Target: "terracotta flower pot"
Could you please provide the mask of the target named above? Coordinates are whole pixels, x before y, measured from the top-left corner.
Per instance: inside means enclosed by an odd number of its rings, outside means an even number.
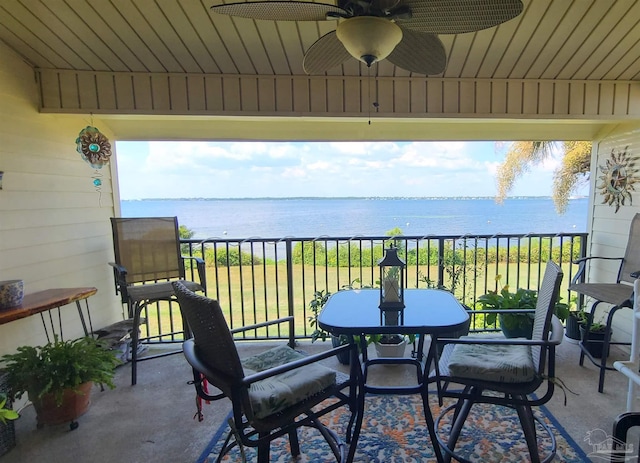
[[[61,405],[56,402],[54,394],[45,394],[44,397],[32,399],[33,404],[37,414],[37,426],[40,428],[45,425],[54,425],[66,423],[71,423],[77,418],[85,413],[89,407],[91,390],[93,386],[93,382],[87,382],[82,384],[76,389],[68,389],[64,391]]]

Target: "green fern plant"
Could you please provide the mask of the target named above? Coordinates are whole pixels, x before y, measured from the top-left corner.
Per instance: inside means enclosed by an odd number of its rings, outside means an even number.
[[[82,384],[90,381],[106,385],[110,388],[114,388],[113,377],[115,372],[115,368],[120,362],[111,351],[107,350],[101,342],[89,337],[85,337],[68,341],[62,341],[55,337],[54,341],[42,346],[23,346],[18,348],[16,353],[2,356],[3,368],[7,375],[7,380],[10,396],[14,398],[20,398],[26,391],[31,400],[38,399],[49,393],[53,394],[57,403],[61,404],[65,389],[76,389]]]

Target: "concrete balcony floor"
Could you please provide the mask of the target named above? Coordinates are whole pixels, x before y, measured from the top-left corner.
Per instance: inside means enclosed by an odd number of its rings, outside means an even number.
[[[71,432],[68,425],[51,426],[37,430],[33,407],[28,406],[22,410],[20,419],[15,422],[17,446],[2,457],[2,463],[37,462],[111,463],[115,462],[194,463],[218,428],[230,409],[229,402],[224,400],[204,406],[205,419],[202,423],[193,418],[196,409],[194,388],[186,383],[191,379],[190,367],[180,354],[140,363],[137,386],[130,386],[130,365],[118,367],[116,377],[117,389],[101,391],[96,385],[93,392],[91,409],[78,419],[79,427]],[[627,385],[627,379],[615,370],[607,372],[604,393],[597,393],[598,370],[586,360],[583,368],[578,365],[579,347],[564,340],[557,352],[557,376],[577,395],[567,392],[566,407],[562,390],[558,389],[547,407],[578,444],[588,453],[593,450],[585,440],[588,431],[601,429],[610,435],[614,418],[625,410]],[[376,382],[389,384],[398,381],[411,381],[408,372],[403,377],[394,366],[393,375],[385,374],[384,367],[378,369]],[[329,348],[327,344],[302,342],[300,348],[310,353]],[[254,344],[239,343],[240,356],[249,355],[260,347]],[[626,358],[627,354],[613,345],[609,361]],[[330,366],[347,370],[332,358],[326,363]]]

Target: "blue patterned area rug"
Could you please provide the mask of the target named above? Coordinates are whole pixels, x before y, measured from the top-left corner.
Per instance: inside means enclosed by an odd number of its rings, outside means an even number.
[[[422,402],[419,395],[402,396],[376,395],[367,395],[363,425],[354,461],[360,463],[419,463],[436,461],[424,419]],[[508,408],[478,404],[473,407],[456,448],[462,456],[472,461],[483,462],[514,462],[530,461],[529,455],[516,412]],[[282,463],[322,463],[335,461],[329,448],[316,429],[310,428],[301,428],[298,432],[302,455],[296,459],[291,458],[287,437],[273,441],[271,448],[271,462]],[[535,412],[551,427],[556,438],[558,450],[554,462],[581,463],[589,460],[586,455],[545,408]],[[225,423],[217,432],[198,460],[198,463],[214,463],[229,429]],[[330,428],[338,432],[345,429],[349,416],[344,407],[325,416],[322,421]],[[547,454],[552,442],[538,424],[538,438],[541,457]],[[237,447],[224,457],[223,462],[242,462],[242,457]],[[246,462],[256,462],[255,449],[245,447]],[[446,437],[448,430],[448,420],[444,418],[440,425],[440,434]],[[431,397],[433,416],[440,414],[436,399]]]

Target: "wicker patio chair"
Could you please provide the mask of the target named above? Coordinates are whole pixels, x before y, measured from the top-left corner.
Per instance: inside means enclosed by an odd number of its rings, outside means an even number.
[[[554,390],[555,368],[555,346],[561,343],[563,336],[563,326],[553,313],[563,274],[559,266],[552,262],[548,262],[538,296],[532,339],[518,338],[513,339],[476,336],[463,337],[459,339],[438,339],[438,344],[444,344],[443,352],[433,375],[437,384],[440,405],[445,397],[457,399],[456,403],[444,409],[436,420],[436,429],[439,429],[441,421],[452,414],[450,433],[446,438],[437,432],[437,437],[446,455],[444,461],[450,461],[452,457],[461,462],[470,461],[454,451],[469,412],[474,404],[482,403],[506,406],[517,410],[532,462],[540,462],[536,432],[536,420],[550,436],[552,443],[550,453],[542,460],[547,463],[554,458],[556,451],[555,439],[550,428],[533,414],[532,407],[542,405],[552,398]]]
[[[614,315],[622,308],[633,308],[633,284],[635,279],[632,274],[640,271],[640,213],[636,213],[631,223],[625,254],[623,258],[613,258],[592,256],[579,259],[573,262],[579,264],[579,269],[572,280],[569,290],[577,292],[594,300],[590,310],[583,338],[580,342],[581,351],[579,364],[583,366],[585,355],[599,370],[598,392],[603,392],[606,371],[615,369],[606,365],[610,345],[630,345],[630,342],[618,341],[612,342],[612,327]],[[593,259],[620,261],[616,283],[583,283],[586,264]],[[601,303],[611,304],[605,325],[604,337],[602,341],[602,351],[601,358],[596,360],[589,351],[587,347],[587,343],[600,341],[589,340],[589,334],[596,308]]]
[[[180,282],[175,282],[174,287],[184,318],[187,322],[193,337],[183,343],[184,355],[193,369],[195,387],[199,398],[206,400],[230,399],[232,407],[233,432],[229,433],[218,457],[218,461],[235,446],[257,447],[258,463],[268,463],[271,443],[277,437],[288,435],[292,457],[301,454],[296,430],[303,425],[317,428],[329,445],[337,461],[346,461],[346,446],[336,433],[323,425],[318,418],[340,407],[349,406],[351,415],[346,434],[349,442],[354,422],[359,379],[333,370],[318,363],[343,351],[352,351],[356,349],[356,345],[344,345],[320,354],[306,356],[284,344],[248,358],[240,360],[232,334],[279,323],[289,323],[289,330],[294,329],[293,317],[287,317],[230,331],[218,302],[196,294],[189,290]],[[204,380],[221,391],[218,395],[210,395],[203,384]],[[198,401],[198,415],[202,412]],[[332,396],[335,400],[325,401]]]
[[[140,357],[138,353],[139,343],[151,340],[149,336],[141,339],[139,328],[142,320],[141,313],[147,305],[160,301],[176,301],[171,281],[176,279],[184,282],[190,290],[206,292],[206,277],[204,260],[197,258],[191,258],[196,264],[200,283],[185,280],[185,258],[181,254],[178,222],[176,217],[154,217],[152,218],[111,218],[114,246],[115,262],[108,263],[113,267],[116,293],[121,295],[122,302],[127,305],[128,315],[132,322],[131,333],[131,382],[134,386],[137,381],[137,362],[182,352],[178,350]],[[172,336],[179,333],[169,333]]]

